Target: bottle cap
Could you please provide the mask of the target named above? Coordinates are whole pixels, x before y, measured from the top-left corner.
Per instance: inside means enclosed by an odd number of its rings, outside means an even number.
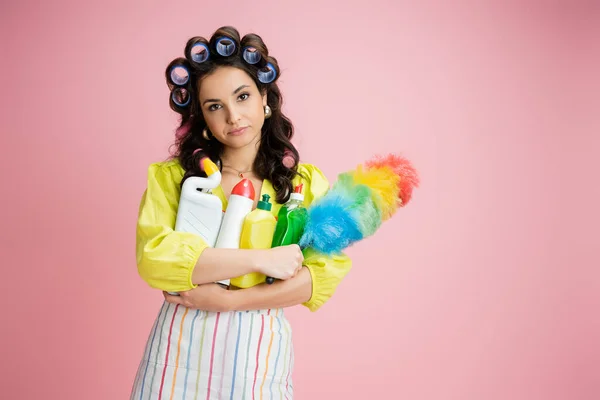
[[[264,194],[262,197],[262,200],[258,202],[257,207],[259,209],[270,211],[271,209],[271,203],[269,203],[270,196],[268,194]]]
[[[206,175],[209,176],[219,171],[219,169],[215,163],[209,158],[205,157],[201,160],[201,164]]]
[[[252,183],[248,178],[244,178],[234,186],[232,190],[231,195],[236,195],[249,198],[254,200],[255,196],[255,192],[254,187]]]
[[[302,193],[303,184],[299,184],[294,188],[294,192],[290,194],[290,199],[295,200],[303,201],[304,200],[304,196]]]

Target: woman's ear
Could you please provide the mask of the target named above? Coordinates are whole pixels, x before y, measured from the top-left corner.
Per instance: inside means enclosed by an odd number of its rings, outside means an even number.
[[[263,91],[262,96],[263,107],[267,106],[267,91],[265,91],[267,90]]]

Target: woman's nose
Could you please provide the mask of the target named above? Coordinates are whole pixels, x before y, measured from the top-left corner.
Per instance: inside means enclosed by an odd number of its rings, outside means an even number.
[[[228,118],[228,123],[233,125],[239,121],[241,117],[241,113],[234,107],[232,107],[229,109]]]

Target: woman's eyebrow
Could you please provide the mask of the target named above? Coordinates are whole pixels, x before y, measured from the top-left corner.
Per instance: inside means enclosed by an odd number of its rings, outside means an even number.
[[[245,88],[249,87],[249,85],[245,85],[245,84],[238,87],[234,92],[233,90],[232,95],[234,95],[238,93],[241,90]],[[208,102],[218,102],[221,100],[219,99],[207,99],[202,103],[203,105],[206,104]]]

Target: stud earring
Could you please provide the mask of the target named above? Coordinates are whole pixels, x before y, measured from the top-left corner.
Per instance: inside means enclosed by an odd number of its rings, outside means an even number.
[[[264,108],[265,119],[267,119],[271,117],[272,113],[272,111],[271,109],[267,104]]]

